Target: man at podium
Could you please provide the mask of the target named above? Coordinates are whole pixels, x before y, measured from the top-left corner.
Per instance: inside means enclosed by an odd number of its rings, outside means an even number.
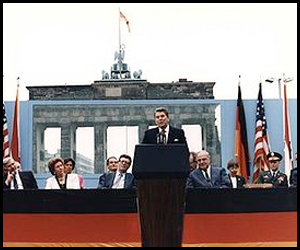
[[[137,194],[140,228],[142,243],[142,247],[181,247],[183,234],[183,221],[185,209],[186,179],[190,171],[189,166],[189,152],[185,135],[183,130],[173,127],[169,125],[169,114],[166,108],[160,107],[155,110],[154,116],[156,127],[145,131],[143,140],[141,145],[136,145],[134,157],[133,174],[137,183]]]
[[[155,128],[149,129],[145,131],[144,137],[142,143],[143,144],[172,144],[176,143],[185,144],[187,145],[185,134],[183,129],[176,128],[169,125],[170,120],[169,118],[169,114],[168,110],[164,107],[160,107],[155,110],[154,114],[155,124],[158,126]]]

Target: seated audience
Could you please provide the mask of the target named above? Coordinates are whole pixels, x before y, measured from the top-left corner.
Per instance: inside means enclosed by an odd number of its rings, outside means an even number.
[[[290,177],[290,186],[292,187],[296,187],[297,189],[297,151],[295,154],[295,167],[291,170]]]
[[[273,184],[273,187],[288,187],[288,184],[287,175],[278,170],[280,163],[282,159],[282,155],[280,153],[276,152],[271,152],[267,155],[267,159],[270,165],[270,169],[269,170],[260,172],[259,174],[257,183],[261,184],[264,183],[269,183]]]
[[[212,188],[217,188],[230,187],[230,182],[227,174],[225,169],[220,167],[215,167],[211,165],[211,159],[210,155],[207,151],[203,150],[199,151],[197,155],[198,168],[194,170],[188,175],[187,180],[187,188],[201,188],[205,187]]]
[[[35,178],[32,172],[30,171],[21,171],[21,167],[20,163],[15,161],[12,157],[7,157],[3,159],[3,189],[38,189],[38,186]]]
[[[65,173],[68,174],[72,173],[74,171],[76,162],[75,161],[73,158],[66,158],[65,160],[64,158]],[[80,185],[81,189],[84,189],[84,180],[82,175],[78,174],[77,174],[79,178],[80,182]]]
[[[102,178],[101,177],[100,175],[99,182],[97,188],[100,189],[123,189],[135,188],[136,186],[133,174],[129,173],[127,173],[127,171],[130,167],[132,162],[132,160],[130,156],[126,154],[122,154],[119,158],[118,164],[118,168],[116,172],[110,172],[106,174],[105,178],[100,179]]]
[[[67,175],[65,172],[65,168],[63,159],[56,157],[57,158],[53,158],[48,162],[48,166],[50,173],[54,176],[47,178],[46,183],[45,189],[80,189],[80,180],[77,174],[68,173]]]
[[[227,166],[228,171],[229,169],[229,174],[228,174],[230,182],[230,184],[232,188],[242,188],[245,183],[245,178],[242,176],[238,175],[239,170],[239,166],[237,161],[233,159],[232,159],[228,161]]]

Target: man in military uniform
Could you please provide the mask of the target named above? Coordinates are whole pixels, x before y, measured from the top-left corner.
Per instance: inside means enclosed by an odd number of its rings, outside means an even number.
[[[280,163],[282,159],[282,155],[280,153],[276,152],[270,152],[267,156],[268,161],[270,165],[270,169],[267,171],[261,171],[258,177],[258,183],[269,183],[273,184],[273,187],[288,187],[288,184],[287,175],[283,173],[278,170]]]

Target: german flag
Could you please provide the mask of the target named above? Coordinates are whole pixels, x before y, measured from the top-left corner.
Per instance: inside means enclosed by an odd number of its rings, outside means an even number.
[[[250,166],[251,162],[250,158],[248,145],[247,130],[245,115],[244,105],[243,104],[240,84],[239,82],[238,89],[238,95],[236,111],[236,118],[235,139],[235,157],[238,162],[239,166],[240,173],[239,174],[245,178],[246,183],[248,183],[250,174]]]

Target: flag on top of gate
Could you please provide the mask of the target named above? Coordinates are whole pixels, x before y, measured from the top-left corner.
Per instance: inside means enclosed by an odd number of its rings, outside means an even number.
[[[120,20],[124,20],[128,28],[128,32],[130,32],[130,28],[129,21],[121,11],[120,12]]]

